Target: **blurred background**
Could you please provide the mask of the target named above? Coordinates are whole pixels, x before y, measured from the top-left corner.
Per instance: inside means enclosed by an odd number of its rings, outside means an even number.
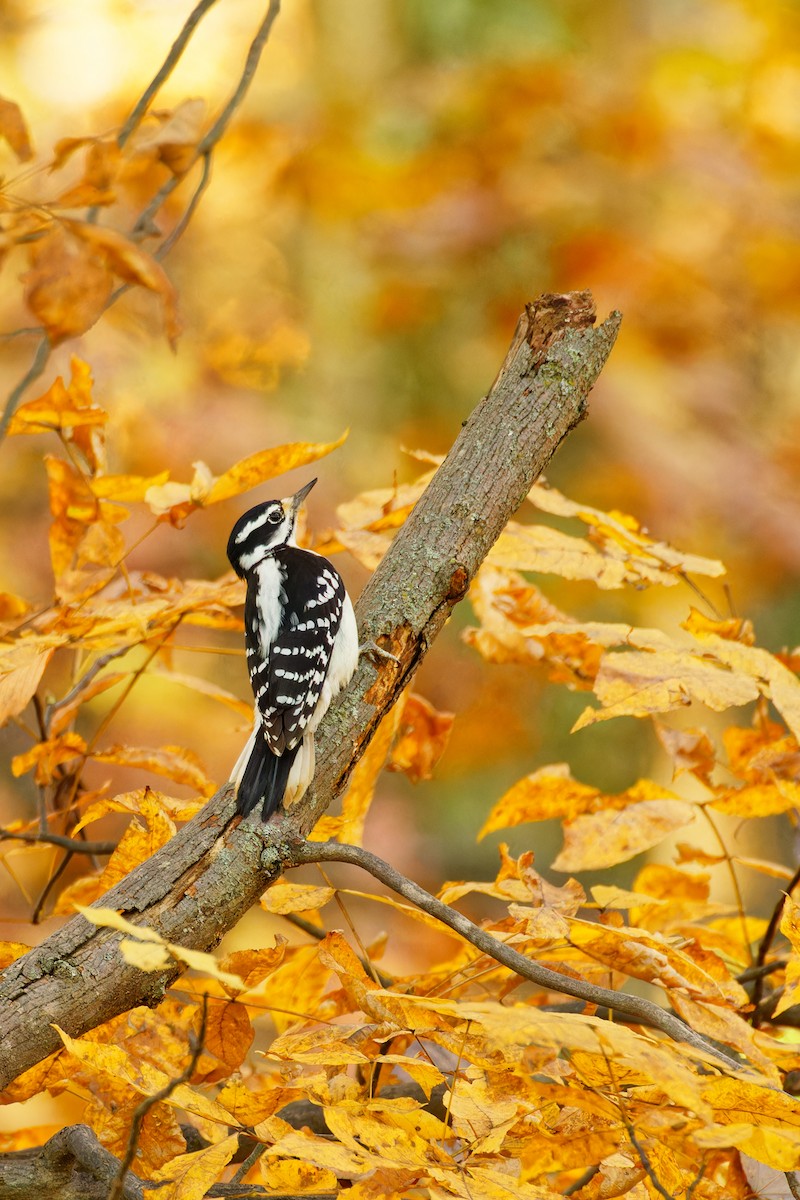
[[[447,452],[462,422],[494,379],[523,305],[542,292],[591,288],[601,319],[613,308],[624,312],[621,336],[591,400],[590,416],[557,452],[548,479],[575,500],[636,513],[655,537],[727,562],[731,597],[714,592],[718,607],[754,617],[759,642],[774,651],[797,640],[800,557],[800,204],[800,6],[778,0],[605,0],[286,0],[250,91],[215,155],[211,184],[165,267],[178,286],[185,330],[174,356],[162,336],[155,297],[127,295],[86,335],[61,347],[26,398],[42,393],[76,352],[93,366],[96,400],[109,411],[110,470],[190,478],[197,458],[217,473],[259,448],[295,440],[328,441],[351,428],[345,447],[320,464],[308,522],[318,535],[336,524],[335,506],[361,491],[411,479],[420,471],[402,448]],[[645,774],[669,782],[670,769],[650,730],[629,718],[568,735],[587,698],[550,687],[520,667],[487,667],[459,639],[471,615],[465,604],[429,657],[417,687],[434,705],[457,713],[453,736],[434,781],[413,788],[403,776],[384,776],[367,826],[366,843],[424,882],[495,873],[497,835],[476,846],[475,835],[492,803],[519,777],[545,763],[567,760],[584,782],[619,790]],[[23,167],[0,145],[4,197],[44,202],[53,194],[47,166],[58,139],[114,132],[150,80],[192,8],[185,0],[6,0],[0,13],[0,90],[25,113],[39,157]],[[40,438],[15,438],[0,449],[2,586],[41,604],[50,600],[47,490],[41,455],[58,447]],[[213,777],[224,780],[245,735],[238,717],[208,700],[146,679],[132,694],[109,736],[138,744],[183,743],[199,753]],[[155,108],[202,96],[211,121],[233,89],[265,5],[254,0],[220,0],[205,15]],[[310,470],[193,516],[183,531],[163,525],[129,561],[169,575],[219,576],[229,527],[247,504],[296,489]],[[574,614],[674,628],[697,599],[686,587],[622,595],[543,579],[549,597]],[[15,248],[2,266],[0,379],[4,397],[30,366],[33,338],[8,335],[32,324],[20,299],[26,253]],[[188,654],[186,667],[248,697],[242,658]],[[522,827],[509,838],[516,853],[535,844],[538,866],[545,869],[559,841],[556,830]],[[33,785],[5,777],[0,794],[2,820],[33,811]],[[178,221],[197,178],[189,176],[158,220],[163,229]],[[112,222],[126,230],[138,210],[134,181]],[[366,574],[342,555],[336,562],[355,594]],[[9,755],[29,744],[14,728],[4,743]],[[143,785],[142,773],[114,779],[116,790]],[[29,911],[13,886],[8,904]],[[749,851],[779,854],[775,841]]]

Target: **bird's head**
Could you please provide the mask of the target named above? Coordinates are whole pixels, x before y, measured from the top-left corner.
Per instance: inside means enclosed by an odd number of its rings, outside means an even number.
[[[294,536],[297,518],[302,503],[317,481],[316,477],[293,495],[279,500],[269,500],[255,506],[243,514],[235,523],[228,542],[227,554],[233,568],[242,579],[278,548],[285,545],[296,545]]]

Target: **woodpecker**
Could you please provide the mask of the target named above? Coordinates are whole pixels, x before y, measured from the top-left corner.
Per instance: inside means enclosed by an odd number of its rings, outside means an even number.
[[[264,822],[284,803],[287,807],[300,799],[312,780],[315,765],[314,732],[335,696],[352,678],[359,656],[358,633],[352,604],[340,575],[326,558],[297,546],[295,531],[299,509],[317,480],[313,480],[290,497],[263,502],[243,514],[234,525],[226,550],[235,573],[247,583],[244,619],[247,668],[255,700],[253,731],[229,778],[237,786],[237,810],[245,816],[261,802]]]

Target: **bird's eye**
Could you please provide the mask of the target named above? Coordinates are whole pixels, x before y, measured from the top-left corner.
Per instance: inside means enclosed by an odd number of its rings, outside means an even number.
[[[267,518],[268,522],[272,524],[276,524],[280,522],[283,518],[283,514],[281,510],[273,510],[268,514]]]

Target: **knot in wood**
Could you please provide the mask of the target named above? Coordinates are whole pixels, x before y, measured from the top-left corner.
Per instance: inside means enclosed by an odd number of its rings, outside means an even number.
[[[469,575],[465,567],[461,564],[457,564],[454,569],[450,579],[446,598],[450,601],[459,601],[465,594],[469,585]]]

